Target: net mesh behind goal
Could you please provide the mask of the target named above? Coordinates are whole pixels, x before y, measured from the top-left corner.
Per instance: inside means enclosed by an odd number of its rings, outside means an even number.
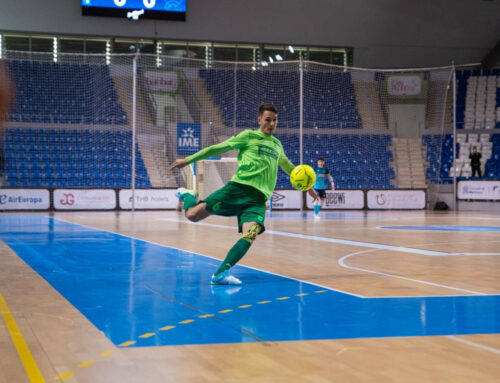
[[[192,178],[188,173],[168,170],[170,163],[237,134],[243,130],[257,128],[257,108],[263,102],[275,103],[280,113],[276,135],[292,163],[316,165],[318,157],[323,157],[338,189],[409,188],[424,188],[435,183],[449,182],[453,163],[453,105],[452,68],[425,70],[388,71],[347,68],[305,61],[274,62],[265,66],[258,62],[243,63],[208,61],[148,54],[128,55],[61,55],[55,63],[51,55],[6,51],[5,57],[17,90],[17,102],[10,114],[4,145],[5,155],[3,185],[10,187],[140,188],[173,188],[190,185]],[[231,161],[207,162],[198,164],[204,179],[198,182],[204,189],[202,195],[206,195],[226,182],[237,168]],[[288,176],[280,170],[276,188],[290,188]]]
[[[185,168],[183,172],[186,180],[186,186],[190,189],[194,189],[198,190],[200,198],[203,199],[230,181],[232,177],[236,172],[238,165],[237,158],[232,157],[202,160]]]

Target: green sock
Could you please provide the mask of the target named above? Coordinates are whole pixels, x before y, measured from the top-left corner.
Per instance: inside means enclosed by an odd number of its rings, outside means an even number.
[[[251,243],[245,239],[241,238],[236,243],[229,251],[226,257],[221,265],[218,269],[213,275],[217,275],[229,269],[237,263],[246,253],[250,247]]]
[[[184,210],[186,211],[191,207],[197,205],[196,198],[190,194],[187,194],[187,193],[183,196]]]

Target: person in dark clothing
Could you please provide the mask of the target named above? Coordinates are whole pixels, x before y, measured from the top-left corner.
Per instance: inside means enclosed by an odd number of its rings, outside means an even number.
[[[469,159],[471,160],[472,176],[473,178],[477,172],[480,179],[482,177],[481,168],[481,157],[482,157],[481,153],[477,151],[477,147],[475,146],[474,146],[471,153],[470,154]]]

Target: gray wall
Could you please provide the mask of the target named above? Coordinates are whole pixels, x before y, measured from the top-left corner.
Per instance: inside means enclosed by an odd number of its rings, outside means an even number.
[[[347,47],[354,47],[354,65],[365,67],[402,67],[448,65],[453,59],[457,64],[481,61],[495,45],[500,36],[500,0],[487,1],[481,0],[249,0],[187,0],[187,22],[142,20],[135,22],[123,19],[81,16],[80,0],[1,0],[0,21],[0,31],[34,32],[63,34],[191,40],[316,45]]]

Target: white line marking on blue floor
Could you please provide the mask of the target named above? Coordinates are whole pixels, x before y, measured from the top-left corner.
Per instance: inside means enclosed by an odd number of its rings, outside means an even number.
[[[469,255],[467,256],[480,255],[500,255],[500,253],[452,253],[428,250],[405,247],[380,244],[374,243],[354,241],[341,239],[315,236],[271,230],[266,230],[266,233],[283,236],[325,242],[349,245],[360,247],[365,247],[373,249],[386,250],[432,256],[462,256]],[[222,225],[203,222],[199,222],[195,223],[187,220],[170,218],[159,218],[158,220],[169,222],[189,224],[235,230],[235,226]]]

